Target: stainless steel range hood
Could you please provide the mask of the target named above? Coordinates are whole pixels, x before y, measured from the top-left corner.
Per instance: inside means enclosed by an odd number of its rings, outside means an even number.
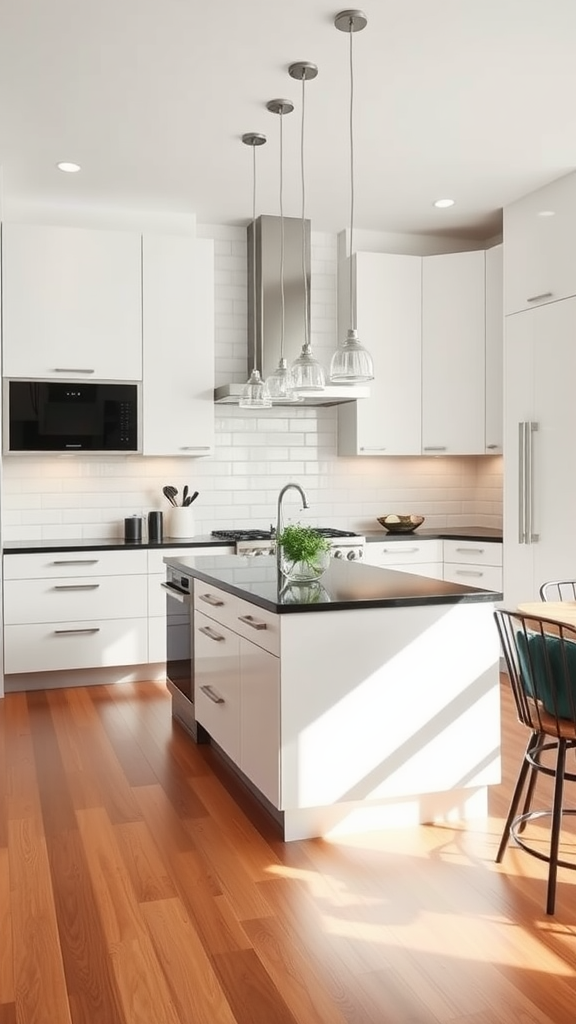
[[[281,217],[261,216],[247,228],[248,254],[248,354],[246,380],[255,367],[264,379],[275,371],[280,355],[281,321],[282,316],[280,283],[281,231]],[[311,259],[310,220],[304,221],[304,251],[308,298],[307,308],[302,266],[302,219],[284,217],[284,353],[289,365],[299,356],[304,341],[305,315],[310,326]],[[328,385],[322,392],[306,394],[301,401],[292,403],[294,407],[311,406],[332,406],[370,396],[369,385]],[[216,404],[238,404],[244,382],[220,386],[215,391]],[[254,267],[256,276],[256,288],[254,288]]]

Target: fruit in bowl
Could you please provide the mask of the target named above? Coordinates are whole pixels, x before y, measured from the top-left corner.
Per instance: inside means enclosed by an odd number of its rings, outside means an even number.
[[[424,516],[413,514],[406,515],[391,514],[381,517],[377,517],[377,521],[390,533],[411,533],[421,525],[425,520]]]

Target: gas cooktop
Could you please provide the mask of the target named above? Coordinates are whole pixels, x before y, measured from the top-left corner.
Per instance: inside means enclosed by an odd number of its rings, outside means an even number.
[[[219,539],[233,541],[243,541],[272,540],[274,531],[270,530],[243,529],[245,530],[214,530],[211,535]],[[317,531],[321,536],[328,538],[334,538],[355,537],[360,535],[353,532],[349,531],[314,526],[313,529]]]

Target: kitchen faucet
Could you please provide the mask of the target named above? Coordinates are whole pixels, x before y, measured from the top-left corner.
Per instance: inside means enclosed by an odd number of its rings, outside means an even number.
[[[276,540],[276,559],[278,571],[281,572],[281,547],[278,541],[283,529],[282,508],[283,499],[287,491],[291,489],[295,489],[300,493],[302,500],[302,506],[304,510],[310,507],[308,501],[306,493],[300,485],[296,483],[288,483],[280,490],[278,498],[277,509]]]

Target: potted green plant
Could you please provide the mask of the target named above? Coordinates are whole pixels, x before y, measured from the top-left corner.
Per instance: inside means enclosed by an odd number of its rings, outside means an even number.
[[[284,576],[296,582],[306,582],[320,578],[328,566],[330,545],[327,539],[323,537],[314,528],[296,524],[290,524],[283,529],[277,538],[277,543],[280,549],[280,567]]]

